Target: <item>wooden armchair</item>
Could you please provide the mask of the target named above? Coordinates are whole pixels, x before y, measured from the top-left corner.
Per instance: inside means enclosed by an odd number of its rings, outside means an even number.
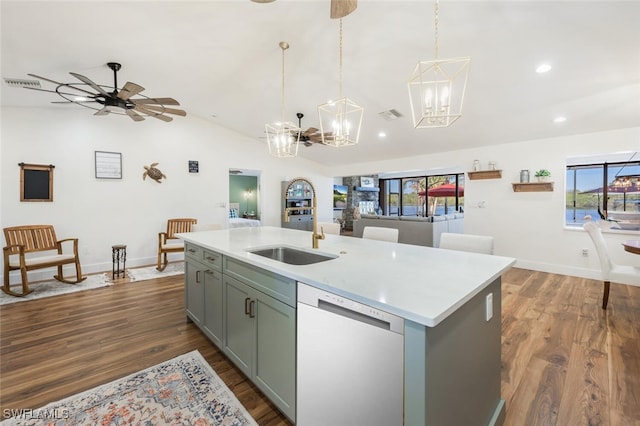
[[[71,284],[76,284],[87,278],[82,276],[80,260],[78,254],[78,238],[72,238],[57,240],[53,225],[28,225],[11,227],[3,229],[7,246],[3,248],[4,266],[4,279],[3,292],[15,296],[24,296],[34,291],[29,288],[27,272],[36,269],[57,267],[58,274],[53,277],[59,281]],[[11,270],[20,270],[22,283],[22,294],[10,289],[10,274]],[[63,265],[74,264],[77,276],[73,279],[64,278]],[[67,246],[72,245],[72,252],[62,250],[66,242]],[[42,255],[33,256],[37,253],[42,253]]]
[[[175,236],[175,234],[180,233],[191,232],[192,225],[197,223],[197,219],[189,218],[177,218],[175,219],[169,219],[167,223],[167,231],[158,233],[158,249],[157,270],[162,271],[166,268],[168,261],[167,254],[169,253],[184,252],[184,243]]]

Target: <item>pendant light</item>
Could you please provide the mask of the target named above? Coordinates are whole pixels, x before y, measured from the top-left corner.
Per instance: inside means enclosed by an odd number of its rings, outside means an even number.
[[[322,136],[322,144],[337,147],[342,147],[358,144],[364,109],[353,101],[343,96],[342,91],[342,42],[343,38],[342,34],[342,18],[339,19],[339,50],[340,54],[339,67],[339,92],[340,98],[336,101],[330,101],[324,104],[318,106],[318,110],[320,122],[320,132]]]
[[[285,121],[285,61],[284,56],[285,50],[289,48],[289,43],[282,41],[278,44],[282,51],[282,69],[281,92],[282,97],[281,106],[281,121],[265,125],[268,146],[270,155],[283,158],[297,156],[300,133],[301,129],[293,123]]]
[[[436,0],[434,24],[435,28],[435,59],[428,61],[419,61],[414,70],[408,84],[410,103],[415,128],[447,127],[462,116],[462,109],[471,59],[469,57],[446,59],[439,59],[438,32],[438,26],[439,2]]]

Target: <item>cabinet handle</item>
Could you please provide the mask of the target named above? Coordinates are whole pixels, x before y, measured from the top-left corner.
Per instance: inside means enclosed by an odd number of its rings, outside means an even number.
[[[194,249],[189,249],[187,250],[191,253],[195,253],[197,251]]]
[[[251,299],[248,297],[246,298],[245,299],[245,315],[249,315],[250,313],[249,303]]]
[[[254,318],[255,317],[254,310],[255,304],[255,300],[252,300],[249,304],[249,316],[250,318]]]
[[[199,275],[201,271],[199,270],[197,270],[196,273],[196,283],[200,283],[200,275]]]
[[[210,261],[215,261],[216,259],[216,257],[208,256],[205,258]]]
[[[208,269],[204,271],[205,274],[209,274],[209,275],[213,274],[213,271],[209,269]]]

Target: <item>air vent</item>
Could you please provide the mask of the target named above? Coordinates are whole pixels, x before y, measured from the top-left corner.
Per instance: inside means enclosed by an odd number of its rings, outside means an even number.
[[[394,109],[389,110],[378,113],[383,118],[388,121],[393,121],[403,116],[398,111]]]
[[[14,79],[12,79],[14,78],[4,78],[5,84],[10,87],[21,87],[34,88],[38,89],[41,88],[40,82],[37,80]]]
[[[240,170],[232,169],[228,171],[230,172],[228,173],[235,175],[244,173]]]

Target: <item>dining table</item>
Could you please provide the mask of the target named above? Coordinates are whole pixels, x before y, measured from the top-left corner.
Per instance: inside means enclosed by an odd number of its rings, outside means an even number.
[[[625,251],[635,254],[640,254],[640,240],[627,240],[622,243],[623,246]]]

